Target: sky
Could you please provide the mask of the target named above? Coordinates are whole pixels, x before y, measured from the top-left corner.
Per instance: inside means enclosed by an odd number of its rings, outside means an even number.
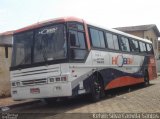
[[[160,30],[160,0],[0,0],[0,33],[3,32],[11,30],[15,30],[37,22],[45,20],[54,18],[70,16],[74,16],[80,18],[82,18],[88,22],[99,25],[109,28],[119,27],[130,26],[138,25],[151,24],[156,24],[159,30]]]

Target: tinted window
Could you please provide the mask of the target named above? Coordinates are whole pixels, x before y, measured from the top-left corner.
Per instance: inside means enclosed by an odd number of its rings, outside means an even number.
[[[71,47],[78,47],[84,49],[86,48],[84,36],[84,33],[79,32],[71,30],[69,31],[70,37],[70,43]]]
[[[114,49],[114,43],[112,38],[112,34],[110,33],[106,33],[107,42],[108,46],[108,48],[113,49]]]
[[[141,42],[139,42],[140,48],[141,53],[142,52],[146,52],[146,48],[145,43]]]
[[[86,50],[74,49],[70,49],[70,56],[73,61],[73,59],[76,60],[83,60],[85,57],[87,53],[87,51]]]
[[[33,44],[33,33],[32,31],[30,32],[26,32],[14,35],[13,51],[12,66],[22,65],[27,64],[31,64],[31,51]]]
[[[66,34],[66,30],[64,25],[62,24],[55,24],[57,25],[52,25],[39,28],[33,30],[28,32],[29,31],[27,31],[14,35],[13,51],[12,66],[24,65],[34,63],[32,64],[39,62],[45,62],[53,60],[65,59],[67,55]]]
[[[117,35],[113,35],[114,46],[116,50],[119,50],[119,46],[118,39]]]
[[[70,37],[69,35],[70,39],[70,44],[71,46],[75,46],[79,47],[81,45],[79,43],[77,31],[70,30],[69,34],[70,32]]]
[[[99,37],[100,43],[102,48],[105,48],[104,36],[102,31],[99,31]]]
[[[91,39],[93,47],[105,48],[105,45],[103,32],[95,29],[93,29],[91,27],[90,31]]]
[[[38,29],[37,30],[35,34],[35,39],[34,56],[34,62],[40,62],[53,60],[58,59],[62,59],[66,58],[66,54],[67,50],[66,41],[64,38],[65,34],[64,29],[65,29],[64,25],[60,24],[58,25],[56,25],[45,27]]]
[[[83,25],[79,24],[78,24],[75,22],[69,22],[68,25],[69,29],[79,30],[80,31],[84,31],[84,29]]]
[[[82,30],[84,30],[83,25],[79,25],[79,23],[77,26],[78,30],[84,31]]]
[[[84,33],[78,32],[78,36],[80,47],[80,48],[85,49],[86,47],[85,42]]]
[[[134,40],[130,40],[130,47],[132,52],[139,52],[139,46],[138,41]]]
[[[122,37],[121,36],[120,42],[120,46],[122,51],[130,51],[129,43],[128,38]]]
[[[85,38],[85,35],[83,29],[84,31],[83,25],[78,24],[74,23],[69,23],[69,32],[70,48],[70,59],[73,60],[83,60],[85,57],[87,53]]]
[[[106,37],[109,50],[110,49],[112,49],[119,50],[119,46],[118,39],[117,35],[113,35],[110,33],[106,33]]]
[[[71,22],[69,23],[68,24],[68,28],[71,29],[77,30],[77,24],[73,22],[74,23]]]
[[[147,48],[147,52],[150,54],[153,54],[153,48],[151,44],[146,44]]]

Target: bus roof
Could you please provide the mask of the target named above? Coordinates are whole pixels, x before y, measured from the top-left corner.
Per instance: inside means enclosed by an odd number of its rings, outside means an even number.
[[[39,22],[36,23],[20,29],[14,31],[14,33],[17,33],[25,31],[32,29],[33,29],[45,26],[45,25],[49,25],[55,23],[65,22],[70,21],[74,21],[81,22],[81,23],[85,22],[84,20],[79,18],[73,17],[60,17],[62,18],[50,19],[45,21]],[[119,31],[115,29],[109,29],[102,26],[97,25],[93,24],[87,22],[87,24],[100,28],[116,33],[122,35],[133,38],[133,39],[137,39],[145,42],[152,43],[152,42],[146,39],[141,38],[127,33],[125,33],[121,31]]]
[[[38,22],[34,24],[30,25],[26,27],[21,28],[17,30],[16,29],[14,33],[17,33],[25,31],[32,29],[38,28],[41,27],[55,23],[65,22],[70,21],[75,21],[83,23],[84,22],[83,19],[78,18],[74,17],[60,17],[62,18],[51,19],[40,22]]]

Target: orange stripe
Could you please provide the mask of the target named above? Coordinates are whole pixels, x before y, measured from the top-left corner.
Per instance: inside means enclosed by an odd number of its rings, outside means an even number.
[[[115,79],[108,84],[105,88],[106,90],[109,89],[120,87],[129,85],[136,84],[144,82],[144,79],[142,78],[135,78],[128,76],[123,76],[125,77],[120,77]]]
[[[85,21],[84,22],[85,30],[86,38],[88,49],[89,51],[91,48],[89,37],[87,25]]]
[[[38,28],[44,26],[48,25],[52,23],[58,23],[72,21],[76,21],[82,23],[83,23],[83,20],[79,18],[73,17],[63,17],[59,18],[51,19],[43,21],[30,25],[23,28],[21,28],[17,30],[16,29],[14,33],[17,33],[32,29]]]

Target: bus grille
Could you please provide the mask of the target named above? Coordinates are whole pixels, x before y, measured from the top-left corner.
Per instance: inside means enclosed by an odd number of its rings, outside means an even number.
[[[38,79],[25,81],[22,81],[22,85],[24,86],[33,85],[37,85],[46,84],[47,82],[48,81],[44,78],[42,79]]]

